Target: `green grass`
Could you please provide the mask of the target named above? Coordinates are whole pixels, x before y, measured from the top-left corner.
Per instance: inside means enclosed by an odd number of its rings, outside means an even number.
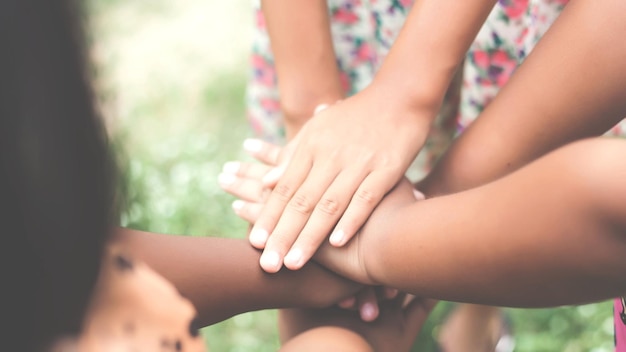
[[[114,140],[124,174],[126,207],[121,220],[123,225],[150,231],[195,236],[219,236],[242,237],[247,226],[231,212],[230,205],[233,198],[223,193],[217,184],[217,177],[224,162],[243,158],[241,143],[250,133],[245,117],[244,104],[247,33],[251,18],[246,12],[248,1],[213,2],[202,0],[167,1],[163,0],[90,0],[88,8],[91,14],[93,51],[99,98]],[[610,302],[579,307],[537,310],[506,310],[513,321],[518,351],[612,351],[612,311]],[[274,351],[278,348],[275,312],[265,311],[242,315],[204,330],[212,351]],[[447,303],[436,310],[422,334],[415,351],[434,351],[433,337],[451,306]],[[198,14],[206,13],[207,19],[197,19]]]

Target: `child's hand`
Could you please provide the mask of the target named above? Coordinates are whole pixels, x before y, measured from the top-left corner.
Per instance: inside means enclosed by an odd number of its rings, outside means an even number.
[[[419,201],[425,199],[423,195],[414,189],[408,179],[404,178],[388,193],[371,215],[367,222],[355,237],[346,246],[338,248],[325,244],[318,251],[315,256],[316,261],[336,272],[344,276],[361,283],[375,285],[379,284],[369,273],[367,248],[371,248],[386,237],[388,225],[394,222],[394,216],[398,210]]]
[[[348,242],[361,226],[382,198],[402,176],[424,142],[429,129],[430,112],[404,109],[377,94],[377,90],[366,90],[319,113],[311,119],[281,153],[279,165],[264,181],[269,185],[276,185],[269,196],[267,205],[263,210],[250,235],[251,243],[257,248],[265,250],[261,258],[261,265],[266,272],[276,272],[284,265],[290,269],[298,269],[309,260],[331,231],[330,242],[337,247]]]
[[[280,351],[318,351],[324,349],[348,351],[362,351],[366,350],[381,351],[409,351],[434,305],[435,301],[427,300],[411,297],[405,300],[405,294],[400,297],[382,304],[380,317],[376,322],[366,323],[358,319],[357,315],[352,312],[335,308],[321,309],[297,309],[281,310],[279,314],[279,328],[282,341],[286,342]]]

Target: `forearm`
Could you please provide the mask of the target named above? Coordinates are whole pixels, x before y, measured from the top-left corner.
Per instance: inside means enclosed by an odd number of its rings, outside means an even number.
[[[471,190],[415,203],[390,214],[380,228],[385,228],[385,235],[363,240],[366,266],[374,282],[404,290],[421,296],[494,305],[515,306],[544,306],[581,303],[617,296],[626,292],[626,279],[623,274],[626,269],[626,209],[623,204],[626,194],[624,183],[626,168],[620,161],[626,153],[626,142],[615,140],[583,141],[559,150],[499,180]]]
[[[343,98],[344,93],[340,82],[339,72],[333,47],[327,4],[325,0],[301,1],[263,0],[262,7],[271,41],[271,45],[274,56],[277,74],[281,105],[283,110],[288,139],[292,138],[306,121],[311,117],[316,106],[320,104],[331,104],[338,100]]]
[[[415,2],[402,30],[375,78],[372,88],[380,90],[380,94],[386,95],[390,104],[397,104],[420,110],[426,108],[432,111],[427,115],[434,118],[450,82],[457,68],[495,3],[495,0],[470,0],[466,1],[444,0],[426,0]]]
[[[210,325],[240,313],[263,309],[304,306],[322,306],[332,304],[331,300],[343,290],[337,287],[338,278],[315,264],[311,264],[297,272],[284,270],[277,274],[270,275],[262,271],[258,264],[260,253],[249,245],[246,240],[209,237],[194,237],[163,235],[120,228],[115,235],[115,243],[131,255],[144,261],[155,270],[173,283],[197,308],[202,325]],[[323,286],[326,290],[315,290],[311,284]]]
[[[510,81],[470,128],[456,141],[432,172],[420,185],[420,190],[431,196],[455,192],[482,184],[502,176],[558,147],[578,139],[602,134],[626,115],[626,100],[623,95],[626,90],[626,46],[621,45],[626,29],[622,14],[626,12],[626,2],[615,0],[597,2],[585,0],[573,0],[527,59],[516,72]]]

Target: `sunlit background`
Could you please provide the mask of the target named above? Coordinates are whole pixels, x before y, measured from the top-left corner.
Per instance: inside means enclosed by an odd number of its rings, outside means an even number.
[[[244,94],[247,74],[247,60],[252,28],[251,0],[87,0],[91,31],[92,56],[99,100],[124,171],[127,204],[122,219],[123,225],[144,230],[182,235],[244,237],[246,225],[231,213],[230,204],[233,199],[222,192],[217,184],[217,177],[225,161],[244,158],[240,148],[242,140],[251,134],[246,122]],[[612,304],[604,303],[578,307],[543,310],[507,310],[506,314],[512,321],[518,351],[613,351]],[[277,351],[276,313],[267,311],[241,315],[204,330],[211,351]],[[450,307],[446,305],[438,308],[423,333],[415,351],[435,351],[432,339]]]

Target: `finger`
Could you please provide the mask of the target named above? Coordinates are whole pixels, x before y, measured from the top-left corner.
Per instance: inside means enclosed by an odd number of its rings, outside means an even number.
[[[225,163],[222,170],[222,173],[235,175],[239,177],[246,178],[256,179],[260,181],[268,172],[272,170],[273,166],[263,164],[259,163],[251,163],[235,161],[230,161]]]
[[[357,298],[360,316],[363,321],[370,322],[374,321],[378,317],[380,312],[379,309],[377,296],[374,287],[370,287],[365,289],[358,293]]]
[[[311,168],[311,159],[297,158],[291,165],[288,171],[285,175],[272,191],[264,208],[250,234],[250,242],[256,248],[261,249],[265,248],[269,235],[273,231],[288,203],[304,181]],[[264,253],[261,257],[261,266],[268,272],[277,272],[282,265],[282,257],[275,253]]]
[[[416,189],[413,189],[413,192],[415,199],[419,201],[424,200],[426,199],[425,195],[421,192]]]
[[[275,228],[271,233],[267,242],[264,252],[272,252],[278,254],[281,264],[285,258],[285,266],[292,270],[296,270],[303,266],[306,261],[312,256],[315,250],[324,240],[327,237],[328,231],[312,233],[305,239],[301,233],[324,192],[333,181],[335,177],[335,173],[333,171],[334,165],[330,163],[326,163],[318,167],[313,167],[309,175],[300,188],[289,201]],[[292,244],[299,238],[313,244],[316,248],[307,247],[305,253],[302,248],[292,248]],[[285,257],[289,250],[289,257]]]
[[[354,194],[347,208],[330,237],[330,243],[335,246],[342,246],[350,240],[364,223],[374,209],[382,199],[385,194],[394,186],[397,181],[391,177],[388,173],[375,171],[369,174],[360,185]]]
[[[346,209],[350,198],[344,196],[353,194],[367,173],[359,170],[355,172],[341,172],[328,188],[324,187],[325,191],[317,203],[310,217],[304,226],[285,259],[285,265],[292,270],[296,270],[300,268],[311,258],[334,227],[339,219]],[[320,184],[317,189],[323,189]]]
[[[404,310],[405,318],[405,324],[407,331],[413,334],[413,338],[417,337],[419,333],[431,312],[434,307],[438,301],[429,299],[414,298],[406,307]]]
[[[245,178],[241,178],[232,174],[221,173],[218,177],[218,182],[221,188],[228,193],[236,197],[249,202],[264,203],[270,190],[265,188],[259,180]]]
[[[280,153],[282,148],[278,146],[264,141],[259,139],[246,139],[243,144],[244,150],[256,159],[266,164],[271,165],[276,165],[278,162]]]
[[[258,203],[253,203],[247,202],[240,200],[235,200],[232,204],[232,208],[235,213],[244,220],[250,223],[250,224],[254,224],[257,220],[263,208],[264,204]]]
[[[301,133],[298,133],[294,139],[286,146],[281,150],[279,154],[274,161],[273,165],[277,166],[272,170],[263,178],[263,182],[267,188],[274,188],[278,181],[286,171],[290,165],[296,151],[297,146],[298,146]]]

